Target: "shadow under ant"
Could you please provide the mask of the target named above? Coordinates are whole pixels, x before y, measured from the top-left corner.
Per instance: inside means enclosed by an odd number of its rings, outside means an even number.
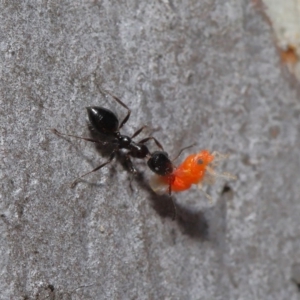
[[[151,188],[145,178],[144,173],[139,171],[135,175],[129,174],[130,179],[128,179],[131,192],[134,193],[134,190],[132,186],[132,181],[136,182],[139,187],[148,193],[151,205],[158,215],[159,215],[163,218],[171,218],[177,222],[184,234],[186,234],[194,238],[198,238],[202,240],[208,240],[209,238],[208,230],[209,226],[205,214],[201,211],[196,211],[186,207],[184,205],[176,203],[174,199],[174,193],[171,197],[167,194],[161,195],[155,193]],[[95,132],[92,127],[88,125],[89,132],[91,137],[98,140],[103,141],[103,144],[94,144],[96,150],[100,155],[102,157],[109,157],[114,148],[114,145],[110,143],[110,137]],[[124,155],[118,152],[114,160],[121,165],[127,172],[128,168]],[[76,183],[76,185],[81,182],[99,186],[84,179],[79,179]],[[113,164],[110,164],[110,169]],[[113,167],[112,170],[116,170]]]
[[[70,134],[61,133],[55,129],[51,131],[60,136],[67,136],[82,139],[94,143],[98,152],[104,157],[109,156],[109,158],[99,166],[75,179],[71,187],[75,187],[79,181],[83,181],[82,177],[99,170],[110,163],[115,159],[132,174],[130,185],[131,190],[133,190],[131,182],[134,177],[141,187],[146,187],[152,201],[154,209],[163,217],[167,217],[172,215],[173,219],[176,219],[183,229],[192,236],[205,237],[208,227],[207,222],[202,212],[196,213],[174,203],[171,193],[171,181],[174,168],[173,161],[186,149],[191,147],[191,145],[180,150],[176,158],[171,160],[159,142],[153,136],[149,136],[137,142],[132,140],[141,133],[145,126],[141,127],[131,136],[127,136],[120,133],[120,130],[130,117],[131,111],[121,100],[109,92],[107,92],[113,99],[127,110],[125,118],[120,122],[116,115],[111,111],[102,107],[87,107],[88,116],[90,125],[88,127],[92,138],[82,137]],[[169,196],[164,195],[160,196],[156,194],[150,189],[149,185],[145,183],[144,178],[134,165],[131,158],[134,158],[147,160],[147,165],[151,171],[160,176],[166,176],[169,180]],[[151,153],[145,143],[152,140],[160,150]],[[173,214],[169,213],[171,204],[173,209]]]
[[[156,211],[157,214],[163,218],[170,218],[177,222],[183,233],[188,235],[194,238],[199,239],[204,241],[209,239],[209,224],[206,217],[204,212],[200,210],[197,211],[177,203],[174,198],[174,194],[170,196],[166,194],[160,195],[155,193],[151,188],[148,183],[145,179],[144,174],[140,172],[133,178],[139,187],[148,193],[152,208]],[[174,205],[176,210],[174,213]]]

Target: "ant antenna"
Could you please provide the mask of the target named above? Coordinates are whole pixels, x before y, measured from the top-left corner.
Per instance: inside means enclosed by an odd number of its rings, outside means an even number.
[[[188,146],[181,149],[177,155],[172,161],[173,163],[177,158],[178,160],[178,158],[182,153],[184,150],[194,147],[197,143],[193,143],[195,144],[192,144]]]

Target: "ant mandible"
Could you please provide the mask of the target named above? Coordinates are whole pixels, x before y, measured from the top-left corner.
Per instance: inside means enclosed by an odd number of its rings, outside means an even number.
[[[126,104],[125,104],[118,98],[109,92],[106,91],[112,98],[127,110],[127,114],[120,124],[116,115],[110,110],[103,107],[94,106],[85,108],[87,109],[89,122],[92,129],[97,132],[113,139],[110,143],[114,145],[114,148],[108,160],[89,172],[84,174],[75,180],[72,186],[76,183],[78,179],[83,177],[102,168],[111,162],[114,158],[116,154],[124,149],[129,151],[125,155],[125,160],[129,170],[132,174],[136,174],[137,172],[133,165],[131,158],[147,159],[147,164],[151,171],[158,175],[169,179],[169,195],[171,195],[172,182],[174,179],[173,171],[175,167],[160,143],[152,136],[143,139],[138,142],[134,142],[133,139],[139,135],[146,126],[142,127],[134,133],[131,137],[121,134],[120,130],[126,123],[131,115],[131,111]],[[58,135],[63,135],[78,138],[103,145],[107,143],[100,140],[60,133],[56,129],[52,129],[53,132]],[[151,153],[145,143],[150,140],[153,140],[157,146],[161,150]],[[180,155],[183,150],[194,145],[181,149],[181,150],[175,159]]]

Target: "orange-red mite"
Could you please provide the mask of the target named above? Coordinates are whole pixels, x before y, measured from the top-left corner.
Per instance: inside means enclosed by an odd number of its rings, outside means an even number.
[[[177,167],[173,172],[171,176],[171,192],[180,192],[186,190],[190,188],[192,184],[197,184],[201,183],[205,176],[208,166],[213,162],[214,158],[213,154],[206,150],[203,150],[198,153],[190,155],[184,160],[182,164]],[[155,176],[152,180],[152,188],[159,193],[163,192],[164,188],[169,185],[170,181],[170,176]]]
[[[199,184],[203,180],[206,173],[207,167],[214,159],[214,157],[208,150],[203,150],[198,153],[189,155],[179,167],[175,169],[173,173],[174,177],[174,181],[172,182],[171,187],[172,191],[176,192],[180,192],[186,190],[190,188],[192,184]]]

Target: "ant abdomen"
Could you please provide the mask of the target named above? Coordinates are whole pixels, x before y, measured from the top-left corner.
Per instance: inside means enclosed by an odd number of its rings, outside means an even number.
[[[87,107],[88,117],[90,124],[93,129],[99,133],[104,134],[112,134],[117,132],[119,128],[119,121],[116,115],[111,111],[105,108],[101,107],[94,106],[92,107]]]

